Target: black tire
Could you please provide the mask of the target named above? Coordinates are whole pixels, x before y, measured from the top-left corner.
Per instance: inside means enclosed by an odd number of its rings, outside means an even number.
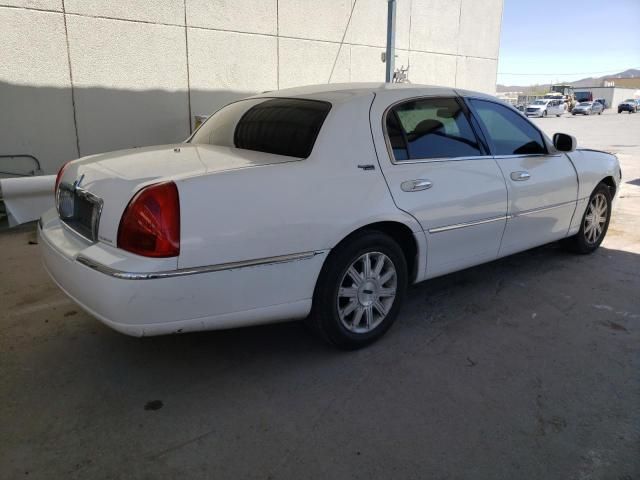
[[[392,238],[381,232],[373,230],[365,230],[350,237],[332,251],[326,260],[318,279],[314,294],[312,310],[307,323],[330,344],[342,349],[352,350],[364,347],[378,339],[389,329],[396,319],[405,297],[408,281],[407,263],[402,249]],[[382,254],[391,262],[395,272],[395,297],[389,300],[387,314],[383,316],[371,306],[371,315],[379,315],[379,324],[369,331],[357,332],[351,331],[345,324],[347,320],[341,320],[338,309],[340,304],[339,291],[351,278],[347,273],[351,266],[357,263],[366,253],[373,254]],[[353,301],[358,310],[365,309],[359,321],[355,320],[357,311],[353,310],[351,328],[355,329],[364,322],[362,329],[366,329],[367,315],[366,309],[360,301],[360,295],[372,292],[355,287],[355,281],[350,289],[358,290],[358,295]],[[391,271],[390,264],[386,263],[387,271]],[[343,312],[349,309],[343,308]]]
[[[610,188],[605,183],[600,183],[594,190],[591,195],[581,221],[580,229],[576,235],[565,239],[565,245],[573,252],[581,254],[590,254],[598,248],[606,235],[611,217],[611,202],[612,198]],[[594,239],[589,237],[588,232],[585,233],[586,220],[591,208],[593,201],[601,194],[606,201],[606,217],[600,234]]]
[[[543,117],[547,117],[547,110],[544,110],[543,113]]]

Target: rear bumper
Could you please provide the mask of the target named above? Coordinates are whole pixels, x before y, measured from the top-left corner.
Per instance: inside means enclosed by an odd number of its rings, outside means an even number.
[[[129,335],[146,336],[202,330],[229,328],[305,317],[309,313],[315,283],[327,252],[320,252],[302,259],[256,266],[236,266],[228,269],[165,277],[119,277],[95,267],[99,265],[121,273],[123,262],[118,270],[97,261],[119,253],[118,249],[98,244],[87,244],[66,230],[57,219],[47,216],[38,229],[44,266],[57,285],[85,310],[113,329]]]

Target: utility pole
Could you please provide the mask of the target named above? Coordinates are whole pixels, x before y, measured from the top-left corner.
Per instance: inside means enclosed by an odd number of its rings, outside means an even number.
[[[385,59],[386,65],[385,81],[388,83],[392,82],[395,68],[395,41],[396,19],[396,0],[388,0],[387,34]]]

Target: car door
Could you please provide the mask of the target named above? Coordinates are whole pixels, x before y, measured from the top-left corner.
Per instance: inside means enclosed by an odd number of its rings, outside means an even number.
[[[479,122],[496,161],[505,178],[509,195],[508,217],[499,255],[503,256],[562,238],[567,234],[576,206],[578,187],[577,174],[571,162],[565,154],[556,151],[533,124],[510,108],[487,99],[472,98],[468,100],[473,114]]]
[[[416,218],[425,232],[427,239],[427,278],[443,274],[496,258],[505,223],[507,204],[506,186],[500,170],[486,148],[477,137],[471,124],[466,106],[452,91],[450,96],[428,96],[406,99],[407,94],[400,89],[377,93],[370,114],[373,136],[381,168],[396,205]]]

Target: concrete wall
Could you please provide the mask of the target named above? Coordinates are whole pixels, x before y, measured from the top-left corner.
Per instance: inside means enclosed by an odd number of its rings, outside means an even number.
[[[114,149],[180,141],[188,135],[195,115],[208,114],[231,100],[257,92],[314,83],[384,80],[384,65],[379,58],[385,47],[387,1],[383,0],[356,0],[339,0],[109,0],[0,0],[0,155],[29,153],[39,158],[46,173],[54,173],[64,160]],[[442,84],[494,93],[503,0],[397,0],[397,67],[410,64],[409,78],[412,83]]]

